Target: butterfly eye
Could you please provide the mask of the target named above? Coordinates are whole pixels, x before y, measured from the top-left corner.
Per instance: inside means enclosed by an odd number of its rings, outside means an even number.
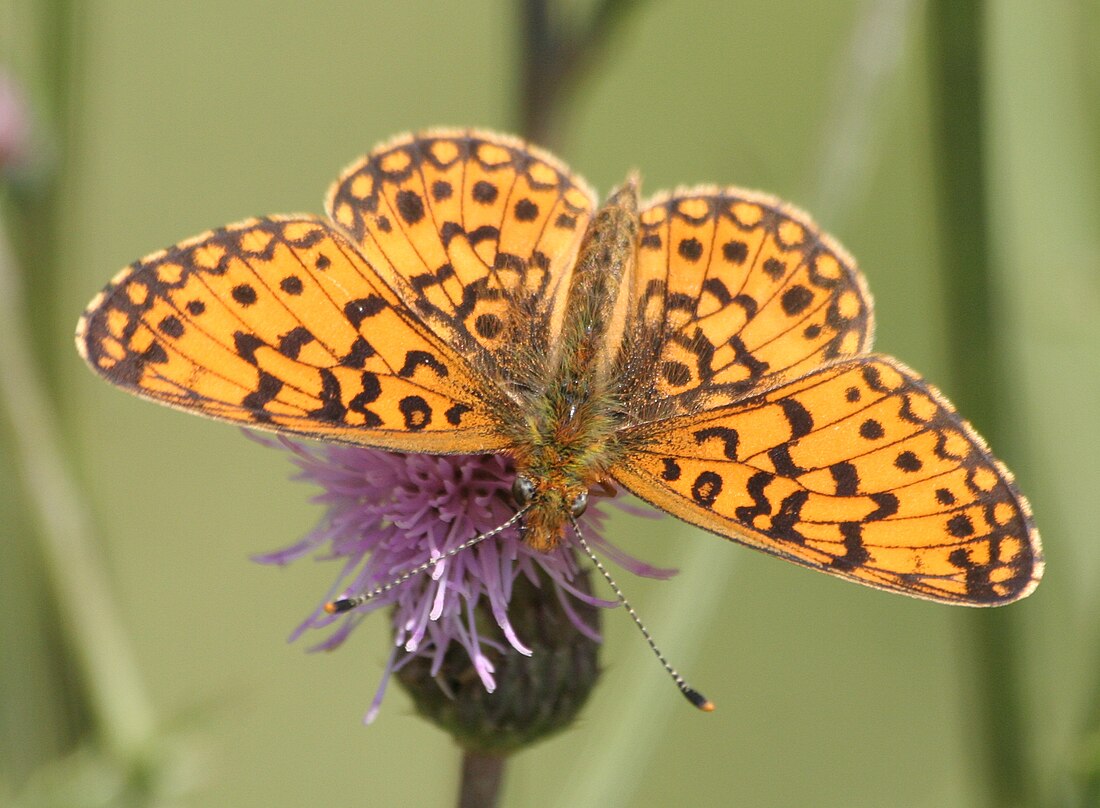
[[[522,476],[517,476],[514,481],[512,491],[513,497],[518,505],[522,507],[528,504],[533,497],[536,491],[536,485],[534,481],[529,478]]]
[[[578,517],[582,515],[586,509],[588,502],[588,492],[584,491],[577,496],[573,501],[570,507],[570,511],[573,517]]]

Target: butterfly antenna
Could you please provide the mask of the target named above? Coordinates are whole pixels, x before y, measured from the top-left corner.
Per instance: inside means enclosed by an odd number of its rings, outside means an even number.
[[[576,537],[584,551],[602,575],[641,633],[655,655],[681,692],[694,706],[706,713],[715,710],[715,704],[689,685],[679,673],[667,660],[656,644],[648,630],[615,581],[583,537],[577,520],[571,515],[570,517]]]
[[[353,597],[341,597],[324,604],[324,610],[330,614],[344,613],[388,592],[414,577],[434,567],[438,564],[496,535],[512,526],[529,510],[530,506],[526,506],[500,525],[487,532],[477,535],[442,554],[406,571],[391,581],[367,592]]]

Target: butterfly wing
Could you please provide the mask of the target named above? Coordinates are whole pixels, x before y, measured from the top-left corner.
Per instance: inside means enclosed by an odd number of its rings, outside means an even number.
[[[382,278],[426,324],[485,371],[506,384],[529,370],[521,364],[546,355],[560,322],[567,284],[581,238],[594,211],[594,196],[586,184],[548,154],[514,138],[477,131],[441,131],[403,137],[378,148],[345,172],[329,192],[329,215],[349,235]]]
[[[871,297],[851,258],[804,214],[768,196],[738,189],[708,189],[686,190],[652,200],[641,212],[641,229],[633,282],[633,305],[623,346],[620,397],[630,421],[644,422],[730,403],[747,394],[798,376],[825,363],[864,353],[870,346],[873,327]]]
[[[695,525],[777,556],[857,582],[933,600],[970,605],[997,605],[1025,596],[1035,587],[1042,571],[1041,549],[1028,505],[1016,489],[1010,474],[989,452],[984,442],[937,391],[893,359],[871,355],[833,364],[744,402],[628,429],[621,437],[629,451],[611,473],[635,495]]]
[[[165,404],[252,427],[383,448],[441,453],[484,452],[504,447],[497,417],[511,406],[500,391],[408,313],[391,289],[380,281],[353,245],[327,222],[310,215],[251,220],[210,232],[142,259],[118,274],[109,286],[92,301],[78,325],[77,347],[93,370],[120,387]]]

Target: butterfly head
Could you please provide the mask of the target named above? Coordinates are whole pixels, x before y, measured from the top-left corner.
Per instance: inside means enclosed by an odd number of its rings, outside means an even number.
[[[562,541],[565,529],[572,519],[578,518],[586,509],[588,501],[588,487],[582,483],[554,480],[541,480],[519,473],[513,485],[513,496],[518,506],[529,508],[524,519],[524,539],[533,548],[545,552],[552,550]]]

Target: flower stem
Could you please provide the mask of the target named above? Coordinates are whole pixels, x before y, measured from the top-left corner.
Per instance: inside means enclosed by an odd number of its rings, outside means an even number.
[[[928,21],[929,61],[936,189],[949,344],[957,347],[950,355],[953,398],[994,446],[1005,446],[1007,414],[1005,359],[995,326],[997,294],[989,243],[984,92],[982,76],[984,50],[983,3],[978,0],[930,0]],[[999,806],[1035,805],[1036,781],[1031,767],[1030,740],[1024,717],[1018,655],[1020,626],[1012,609],[965,613],[964,641],[970,654],[972,698],[976,715],[970,724],[975,748],[981,751],[989,804]]]
[[[567,117],[563,115],[563,107],[578,85],[604,51],[615,33],[632,11],[641,5],[641,0],[599,0],[583,25],[570,24],[563,16],[562,4],[547,0],[523,0],[521,8],[521,81],[517,106],[519,130],[525,138],[555,148]]]
[[[89,698],[102,745],[125,758],[134,756],[151,738],[154,725],[153,711],[110,592],[108,577],[101,564],[90,515],[59,442],[59,419],[33,362],[19,278],[4,229],[0,226],[0,414],[9,421],[15,447],[10,459],[22,477],[26,502],[37,523],[41,549],[52,587],[46,596],[56,600],[71,648],[82,669],[82,684]]]
[[[458,804],[458,808],[494,808],[498,806],[507,756],[491,754],[476,751],[466,750],[464,754]]]
[[[55,328],[60,298],[56,291],[71,279],[64,277],[61,264],[68,240],[63,228],[70,210],[68,197],[81,131],[76,124],[82,92],[85,9],[73,0],[44,0],[32,6],[31,20],[36,32],[38,58],[34,65],[38,76],[36,100],[41,120],[32,117],[28,177],[7,185],[0,207],[8,221],[8,248],[15,255],[15,265],[23,269],[33,267],[34,272],[26,272],[20,280],[27,310],[37,314],[28,324],[29,347],[41,368],[40,374],[47,393],[56,397],[64,387],[65,365],[57,359],[58,355],[68,356],[69,340]]]

